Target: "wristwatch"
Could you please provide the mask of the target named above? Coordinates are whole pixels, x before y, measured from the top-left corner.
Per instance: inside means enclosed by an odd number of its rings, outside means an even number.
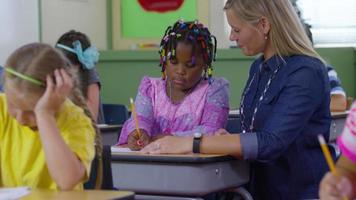
[[[202,133],[196,132],[198,133],[194,133],[193,146],[193,153],[200,153],[200,145],[202,137]]]

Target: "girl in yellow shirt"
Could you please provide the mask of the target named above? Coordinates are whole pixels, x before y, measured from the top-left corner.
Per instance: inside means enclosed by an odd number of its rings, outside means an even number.
[[[84,100],[76,85],[78,80],[70,69],[70,62],[60,53],[49,45],[37,43],[32,43],[18,49],[10,55],[4,67],[4,94],[0,95],[0,187],[28,186],[32,188],[59,189],[63,190],[82,189],[90,173],[91,162],[96,154],[100,160],[102,151],[99,134]],[[99,176],[96,182],[99,186],[101,180]],[[68,97],[73,98],[73,103]]]

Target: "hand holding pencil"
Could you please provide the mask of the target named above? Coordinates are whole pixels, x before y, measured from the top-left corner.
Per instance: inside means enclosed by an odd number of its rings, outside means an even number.
[[[130,98],[131,112],[132,118],[135,124],[135,130],[129,134],[128,139],[128,145],[131,150],[133,150],[137,151],[141,149],[149,143],[150,139],[150,138],[147,133],[147,132],[142,129],[139,128],[139,124],[137,116],[137,114],[134,103],[132,98]]]
[[[353,189],[352,188],[351,184],[348,179],[344,177],[340,177],[340,176],[337,172],[332,158],[327,145],[323,136],[322,135],[318,135],[318,139],[322,149],[324,155],[330,169],[330,172],[327,173],[322,180],[320,184],[319,194],[320,200],[333,199],[347,200],[348,199],[346,195],[347,193],[351,193],[348,191]]]

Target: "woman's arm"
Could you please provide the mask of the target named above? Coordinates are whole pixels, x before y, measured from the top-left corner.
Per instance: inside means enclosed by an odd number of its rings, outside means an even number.
[[[100,95],[100,91],[99,87],[97,83],[94,83],[89,85],[87,91],[87,104],[90,111],[94,119],[97,120],[98,113],[99,111]]]
[[[226,134],[224,135],[204,135],[201,140],[200,148],[200,152],[206,154],[225,154],[232,155],[239,158],[242,158],[242,152],[240,140],[240,134]],[[142,151],[143,153],[154,154],[166,154],[164,153],[173,154],[181,154],[192,153],[193,143],[193,137],[166,136],[152,143],[145,147]]]

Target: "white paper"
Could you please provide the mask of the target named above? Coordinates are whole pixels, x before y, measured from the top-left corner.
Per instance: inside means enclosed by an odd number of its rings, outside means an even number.
[[[31,191],[29,187],[15,187],[13,188],[1,188],[0,191],[0,200],[13,200],[18,199],[30,193]]]
[[[134,151],[133,151],[128,148],[116,146],[111,146],[111,152],[113,153],[128,152],[136,152]]]

